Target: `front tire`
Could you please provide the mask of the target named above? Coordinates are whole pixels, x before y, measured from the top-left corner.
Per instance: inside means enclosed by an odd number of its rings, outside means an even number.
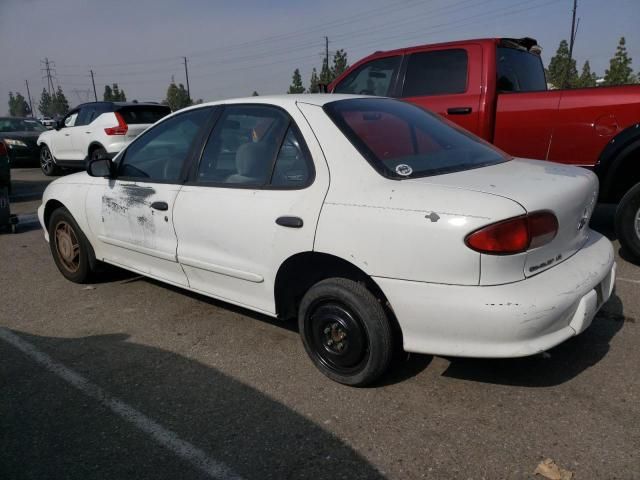
[[[615,224],[616,234],[624,250],[631,255],[634,261],[640,262],[640,183],[638,183],[626,193],[620,202],[616,211]]]
[[[92,276],[91,259],[92,251],[89,243],[69,211],[64,208],[58,208],[51,215],[48,227],[50,249],[56,265],[64,277],[75,283],[87,283]]]
[[[101,159],[99,158],[104,158],[107,154],[106,150],[102,147],[97,147],[91,152],[90,159],[91,161]]]
[[[308,290],[301,301],[298,318],[300,334],[306,351],[318,369],[330,379],[343,384],[353,386],[365,386],[375,381],[387,371],[393,355],[393,336],[385,310],[375,296],[363,285],[344,278],[330,278],[317,283]]]
[[[60,169],[55,163],[55,161],[51,152],[47,145],[43,145],[40,150],[40,166],[43,173],[47,176],[52,176],[59,175]]]

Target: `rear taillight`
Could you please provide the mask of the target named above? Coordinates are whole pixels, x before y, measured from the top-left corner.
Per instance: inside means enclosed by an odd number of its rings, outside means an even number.
[[[5,144],[3,143],[5,142],[0,141],[0,156],[6,156],[7,154],[7,149]]]
[[[118,122],[118,126],[114,127],[106,128],[104,130],[107,135],[126,135],[128,130],[128,126],[124,119],[119,112],[115,112],[115,115]]]
[[[481,253],[497,255],[506,255],[520,253],[547,244],[555,238],[558,230],[558,220],[552,212],[540,211],[499,222],[483,227],[468,235],[465,240],[466,245],[472,249]]]

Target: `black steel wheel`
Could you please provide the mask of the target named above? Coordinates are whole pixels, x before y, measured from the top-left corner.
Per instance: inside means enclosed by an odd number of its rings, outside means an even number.
[[[299,322],[300,332],[306,351],[318,369],[328,377],[337,382],[353,386],[364,386],[375,381],[387,370],[392,357],[393,349],[392,334],[385,312],[377,298],[361,284],[342,278],[332,278],[316,283],[305,295],[299,308]]]
[[[616,234],[624,250],[636,263],[640,263],[640,183],[631,188],[624,196],[617,207],[615,222]]]

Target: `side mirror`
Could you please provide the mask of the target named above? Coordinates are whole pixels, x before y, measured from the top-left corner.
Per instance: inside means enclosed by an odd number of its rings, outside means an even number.
[[[56,119],[54,126],[55,130],[59,130],[65,127],[64,120],[65,119],[58,119],[57,121]]]
[[[111,178],[113,175],[113,164],[111,160],[107,158],[99,158],[89,161],[87,168],[87,172],[90,176],[95,177],[107,177]]]

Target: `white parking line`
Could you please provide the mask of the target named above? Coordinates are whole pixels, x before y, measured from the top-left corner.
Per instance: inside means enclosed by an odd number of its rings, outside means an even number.
[[[616,280],[619,281],[636,284],[640,284],[640,280],[630,279],[622,277],[617,277]]]
[[[116,414],[150,436],[158,443],[193,466],[213,478],[227,480],[243,478],[233,472],[224,464],[211,458],[203,451],[191,444],[181,439],[173,432],[163,427],[153,420],[117,398],[112,396],[100,387],[90,382],[82,376],[66,367],[39,350],[34,346],[6,328],[0,327],[0,338],[21,351],[33,360],[73,386],[89,397],[99,402]]]

